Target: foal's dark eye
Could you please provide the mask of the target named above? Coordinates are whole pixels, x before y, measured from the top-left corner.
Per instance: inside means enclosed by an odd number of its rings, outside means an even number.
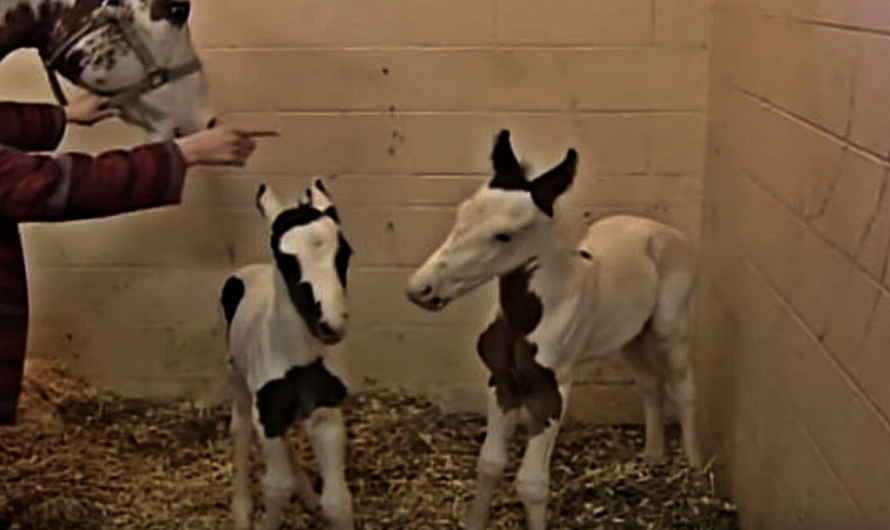
[[[511,239],[508,235],[501,233],[499,233],[495,235],[495,239],[498,241],[506,243],[511,241]]]
[[[189,19],[191,7],[191,3],[187,1],[173,1],[168,4],[167,11],[167,16],[168,20],[177,25],[184,25]]]

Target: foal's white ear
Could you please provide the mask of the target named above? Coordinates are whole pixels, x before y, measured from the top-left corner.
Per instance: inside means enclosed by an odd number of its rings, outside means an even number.
[[[320,177],[314,177],[312,183],[312,184],[307,192],[309,194],[310,204],[315,208],[323,212],[334,205],[329,194]]]
[[[273,191],[263,182],[259,187],[256,196],[256,206],[264,218],[271,222],[279,215],[283,208],[280,202]]]

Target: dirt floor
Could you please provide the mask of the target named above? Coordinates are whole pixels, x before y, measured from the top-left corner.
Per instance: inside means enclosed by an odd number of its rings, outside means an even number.
[[[20,425],[0,429],[0,530],[132,529],[137,530],[221,530],[230,528],[231,448],[227,433],[228,412],[225,407],[199,411],[186,404],[156,405],[103,393],[66,375],[57,363],[41,362],[30,369]],[[394,392],[361,394],[351,397],[345,409],[350,435],[348,480],[354,496],[358,529],[456,529],[473,487],[476,456],[484,431],[484,419],[474,414],[444,414],[424,399]],[[737,524],[734,506],[714,495],[712,474],[687,469],[677,446],[676,433],[671,436],[671,458],[661,466],[649,469],[638,456],[643,442],[640,427],[603,428],[574,423],[564,427],[552,463],[551,529],[631,529],[736,530]],[[510,486],[521,446],[517,440],[513,447],[513,464],[492,506],[491,529],[523,529],[522,507]],[[307,513],[294,501],[285,529],[324,529],[320,516]],[[311,457],[302,440],[294,438],[311,464]],[[262,465],[255,460],[257,479]]]

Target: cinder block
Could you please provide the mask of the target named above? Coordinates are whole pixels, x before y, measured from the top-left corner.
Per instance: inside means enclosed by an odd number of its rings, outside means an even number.
[[[474,351],[478,332],[464,328],[441,326],[414,326],[397,325],[356,333],[350,337],[351,372],[379,381],[383,386],[393,386],[419,392],[431,387],[453,385],[459,380],[468,387],[472,385],[483,390],[487,376],[484,366]],[[393,366],[400,366],[399,370],[394,371]],[[411,374],[404,378],[402,374]]]
[[[404,110],[550,110],[688,110],[701,108],[702,56],[700,51],[645,48],[585,49],[507,49],[464,50],[438,49],[393,53],[392,77],[396,88],[395,106]],[[461,82],[441,83],[444,76]]]
[[[705,47],[709,39],[710,4],[705,0],[655,0],[655,9],[654,42],[659,45],[687,45],[697,47]]]
[[[883,375],[887,373],[889,362],[887,354],[887,346],[890,342],[890,327],[885,323],[890,322],[890,299],[883,291],[879,296],[874,308],[867,321],[864,339],[861,345],[861,352],[852,371],[866,394],[870,397],[885,416],[890,415],[890,390]]]
[[[887,66],[887,58],[890,54],[890,41],[885,36],[862,34],[857,36],[858,50],[858,60],[855,72],[856,78],[850,134],[851,140],[874,153],[884,156],[890,154],[890,100],[887,96],[890,91],[890,70]],[[876,1],[873,5],[881,4]]]
[[[584,115],[576,119],[563,115],[554,114],[518,113],[504,114],[461,113],[457,114],[437,114],[409,115],[404,118],[406,125],[405,141],[411,169],[419,173],[459,172],[464,173],[487,173],[491,170],[490,156],[494,137],[500,129],[506,128],[512,130],[514,146],[518,156],[532,163],[534,171],[560,161],[569,147],[577,147],[580,157],[579,172],[631,173],[646,171],[646,134],[649,116],[634,114],[604,114]]]
[[[656,172],[683,173],[699,173],[703,170],[705,146],[704,118],[702,114],[655,115],[651,119],[651,131],[650,142],[651,156],[650,160],[651,170]]]
[[[851,256],[857,255],[869,231],[875,228],[876,217],[879,212],[881,196],[886,186],[886,167],[872,158],[867,158],[854,151],[845,151],[842,156],[841,165],[833,181],[826,186],[821,204],[814,201],[807,219],[835,245]]]
[[[415,44],[462,45],[491,43],[494,37],[495,27],[495,0],[409,0],[406,7],[407,11],[408,39]]]
[[[843,145],[833,138],[790,119],[778,110],[733,90],[721,95],[720,104],[729,106],[719,111],[719,119],[715,116],[713,123],[724,131],[728,145],[732,146],[737,162],[790,208],[802,216],[811,213],[816,204],[820,204],[838,173]]]
[[[873,321],[876,305],[881,294],[878,284],[857,268],[851,265],[842,284],[837,287],[837,297],[830,306],[831,310],[827,316],[822,339],[825,346],[848,370],[852,370],[857,364],[862,353],[861,349],[868,327],[876,325],[880,326],[884,323]]]
[[[197,3],[192,25],[199,45],[205,48],[238,47],[257,47],[379,45],[403,44],[407,42],[408,28],[405,0],[371,0],[364,2],[328,2],[321,0],[293,0],[284,5],[276,0],[258,0],[247,3],[227,5],[223,8],[212,3]]]
[[[650,41],[652,30],[652,3],[648,0],[625,0],[618,2],[603,0],[564,0],[557,5],[531,0],[497,0],[497,37],[499,43],[534,44],[572,44],[577,45],[608,44],[612,45],[645,44]]]
[[[495,280],[455,301],[449,307],[437,312],[428,312],[412,304],[405,295],[408,279],[416,268],[410,267],[354,267],[350,273],[349,292],[351,324],[357,330],[365,330],[369,331],[401,325],[458,328],[474,333],[478,336],[487,326],[492,317],[496,301],[496,284]]]
[[[228,254],[220,225],[221,217],[208,211],[186,211],[181,208],[171,207],[119,216],[109,219],[45,225],[29,225],[25,229],[28,263],[32,266],[80,266],[132,267],[206,267],[228,262]]]
[[[817,4],[809,4],[804,2],[788,3],[796,9],[793,13],[803,18],[840,24],[870,30],[886,31],[890,30],[890,5],[883,2],[873,2],[869,0],[831,0]]]
[[[740,84],[796,115],[827,129],[837,135],[844,135],[850,116],[850,103],[853,92],[853,77],[858,51],[858,44],[855,36],[849,32],[812,25],[804,25],[769,19],[760,19],[756,27],[760,53],[757,57],[757,67],[747,72],[756,76],[749,80],[740,80]]]
[[[362,110],[384,111],[397,102],[393,96],[393,75],[407,75],[407,72],[388,72],[393,59],[392,53],[380,50],[284,49],[277,48],[262,50],[250,49],[214,50],[203,53],[215,101],[222,112],[281,111],[300,111],[311,110],[332,112]]]
[[[874,199],[877,203],[876,210],[870,224],[870,228],[866,232],[861,243],[857,257],[858,261],[876,280],[882,281],[886,267],[890,242],[890,186],[884,185],[880,193]],[[890,170],[886,170],[882,178],[886,181],[890,176]]]
[[[249,171],[257,173],[375,173],[406,172],[406,150],[404,144],[404,118],[387,114],[323,112],[319,113],[292,113],[275,115],[247,113],[226,115],[224,120],[248,123],[257,118],[266,126],[270,125],[281,133],[278,139],[263,139],[262,145],[251,159]]]
[[[851,271],[852,266],[846,258],[816,235],[808,232],[801,237],[800,245],[791,259],[795,259],[797,272],[791,284],[789,298],[792,305],[816,336],[823,334],[829,318],[833,311]]]

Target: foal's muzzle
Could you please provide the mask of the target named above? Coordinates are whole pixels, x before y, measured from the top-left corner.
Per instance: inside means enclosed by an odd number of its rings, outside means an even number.
[[[347,334],[347,327],[345,323],[338,325],[333,324],[325,320],[320,320],[315,327],[314,332],[315,336],[323,343],[327,345],[334,345],[344,340]]]
[[[417,286],[409,285],[406,294],[409,300],[415,304],[429,311],[437,311],[446,307],[451,299],[444,298],[436,294],[435,291],[431,285],[425,285]]]

